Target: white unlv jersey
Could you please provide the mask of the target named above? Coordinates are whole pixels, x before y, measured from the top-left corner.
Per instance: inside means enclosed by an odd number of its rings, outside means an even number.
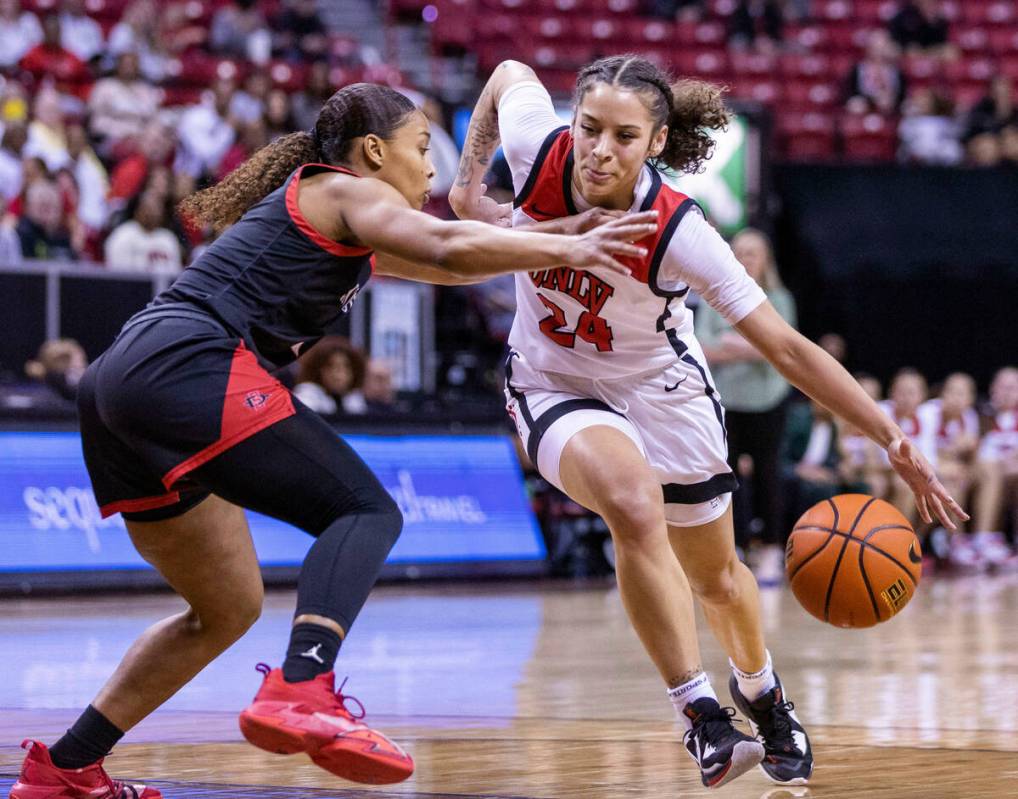
[[[762,291],[740,265],[725,242],[706,221],[694,201],[664,183],[656,169],[646,165],[637,184],[632,211],[659,210],[658,232],[637,243],[649,250],[645,259],[620,258],[633,272],[629,277],[602,268],[580,269],[561,267],[515,275],[517,312],[509,339],[510,347],[523,353],[534,368],[546,372],[604,379],[613,379],[664,369],[686,354],[692,340],[693,318],[683,299],[691,287],[734,325],[766,299]],[[500,133],[517,189],[512,224],[519,226],[579,213],[583,202],[572,195],[573,141],[569,131],[557,119],[546,91],[537,83],[514,85],[503,97],[499,109]]]

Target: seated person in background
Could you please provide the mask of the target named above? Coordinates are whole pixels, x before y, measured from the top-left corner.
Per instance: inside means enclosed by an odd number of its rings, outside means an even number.
[[[1016,108],[1012,79],[1000,74],[990,81],[987,94],[970,109],[965,119],[963,139],[966,145],[966,152],[969,162],[978,166],[997,166],[1002,158],[1002,132],[1018,125],[1018,108]]]
[[[1018,509],[1018,367],[1006,367],[999,370],[991,383],[989,406],[982,415],[981,424],[983,435],[977,454],[976,483],[973,504],[973,545],[987,565],[997,568],[1018,568],[1018,560],[1007,543],[1002,532],[1005,512],[1013,517]]]
[[[935,433],[928,421],[925,425],[917,413],[920,405],[926,400],[928,392],[927,381],[919,372],[911,368],[903,368],[895,375],[891,382],[888,399],[880,403],[881,408],[902,430],[932,464],[936,464]],[[919,519],[907,485],[895,475],[885,457],[884,468],[889,480],[889,494],[886,498],[906,516],[915,527]]]
[[[396,412],[403,410],[397,407],[396,393],[393,384],[393,376],[391,367],[386,361],[376,358],[370,358],[366,364],[362,392],[366,407],[366,412],[384,414]]]
[[[87,355],[79,343],[74,339],[64,338],[48,340],[42,344],[35,359],[28,361],[25,365],[25,372],[28,377],[46,386],[53,397],[70,402],[75,402],[78,384],[88,365]]]
[[[728,20],[728,42],[731,47],[739,49],[747,49],[753,47],[762,52],[772,52],[780,45],[784,21],[782,3],[775,0],[739,0]]]
[[[976,386],[973,377],[963,373],[952,373],[945,381],[939,396],[924,403],[919,408],[917,414],[923,424],[934,431],[937,460],[933,462],[938,475],[944,484],[949,486],[953,496],[966,498],[972,484],[974,456],[979,439],[979,419],[974,407],[976,396]],[[961,568],[977,567],[981,559],[967,534],[959,530],[951,536],[949,559],[952,564]]]
[[[875,112],[886,115],[897,114],[906,95],[906,84],[904,75],[898,64],[900,52],[888,33],[882,29],[875,29],[869,34],[864,58],[852,68],[848,77],[846,109],[853,113]]]
[[[949,23],[943,12],[940,0],[913,0],[905,3],[891,19],[889,25],[890,34],[899,47],[905,50],[920,51],[928,55],[949,57],[954,55],[954,50],[948,43]]]
[[[900,147],[898,153],[899,160],[909,163],[952,165],[960,163],[965,153],[960,143],[961,134],[960,127],[954,115],[954,106],[949,96],[942,92],[928,87],[919,87],[911,96],[905,106],[904,116],[899,125]]]
[[[862,492],[878,497],[886,496],[888,489],[888,479],[885,471],[886,467],[880,447],[847,422],[837,420],[839,427],[838,443],[840,457],[840,470],[843,481],[847,484],[859,485]],[[879,381],[871,375],[864,373],[858,373],[854,376],[859,384],[873,400],[879,403],[882,398],[882,389]]]
[[[23,257],[27,259],[60,260],[73,260],[79,256],[71,241],[70,230],[61,195],[57,185],[50,179],[36,179],[25,189],[24,213],[17,223],[16,229],[20,242]]]
[[[91,135],[102,144],[98,146],[105,155],[124,156],[135,149],[145,127],[155,117],[161,101],[160,90],[142,78],[139,69],[139,57],[135,52],[127,51],[118,56],[115,74],[97,81],[88,100]]]
[[[310,349],[299,360],[300,367],[294,394],[311,409],[324,416],[341,415],[359,415],[367,412],[367,403],[361,390],[364,385],[366,368],[365,357],[344,338],[337,336],[325,336]]]
[[[319,14],[315,0],[288,0],[276,26],[276,46],[281,57],[291,60],[313,60],[324,57],[328,48],[327,30]]]
[[[112,270],[154,272],[179,272],[182,267],[182,255],[180,242],[171,230],[167,229],[165,197],[150,189],[145,191],[129,204],[130,218],[115,228],[107,239],[104,248],[106,265]]]

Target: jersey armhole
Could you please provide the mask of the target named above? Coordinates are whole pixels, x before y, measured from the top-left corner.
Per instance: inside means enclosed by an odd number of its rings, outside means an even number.
[[[686,198],[673,213],[666,223],[653,256],[648,273],[648,286],[655,295],[668,298],[676,298],[685,296],[689,290],[688,286],[672,291],[661,288],[658,284],[658,275],[665,255],[680,222],[691,209],[702,210],[693,198]]]
[[[323,167],[328,170],[359,177],[353,171],[322,164],[306,164],[299,167],[291,177],[285,193],[285,206],[292,222],[310,241],[331,254],[342,258],[359,257],[369,255],[373,252],[371,248],[348,245],[331,239],[325,236],[312,225],[301,212],[298,202],[299,185],[302,174],[306,167]]]
[[[526,181],[519,193],[514,199],[513,205],[514,209],[521,207],[533,191],[542,168],[552,147],[561,133],[568,130],[568,126],[564,125],[550,132],[543,142],[537,154]]]

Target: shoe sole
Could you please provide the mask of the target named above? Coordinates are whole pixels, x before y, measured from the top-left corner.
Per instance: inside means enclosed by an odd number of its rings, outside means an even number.
[[[287,755],[305,751],[305,733],[288,726],[271,717],[258,716],[245,712],[241,713],[239,721],[240,730],[247,741],[253,745],[268,752]]]
[[[364,749],[373,745],[364,742],[356,743],[340,740],[321,746],[309,738],[307,751],[314,763],[328,772],[345,779],[364,784],[380,785],[399,783],[409,778],[414,772],[414,762],[408,757],[404,759]]]
[[[715,789],[723,786],[760,764],[765,754],[764,746],[756,741],[742,741],[734,745],[731,757],[727,766],[719,775],[715,775],[711,781],[705,784],[708,789]]]

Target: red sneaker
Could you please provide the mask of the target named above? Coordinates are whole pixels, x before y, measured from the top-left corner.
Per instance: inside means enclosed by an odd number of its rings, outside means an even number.
[[[36,741],[26,740],[20,745],[28,751],[22,766],[18,781],[13,784],[9,795],[10,799],[163,799],[160,791],[144,785],[130,784],[112,780],[102,766],[103,761],[78,769],[61,769],[54,765],[46,746]]]
[[[388,784],[402,781],[413,775],[414,761],[400,746],[361,721],[365,714],[360,701],[334,690],[334,672],[323,674],[312,680],[295,683],[286,683],[281,669],[270,669],[266,664],[258,664],[258,669],[265,677],[253,703],[239,715],[240,728],[245,738],[255,746],[274,753],[287,754],[305,751],[317,765],[344,779],[367,784]],[[355,702],[359,710],[356,716],[345,707],[347,701]]]

